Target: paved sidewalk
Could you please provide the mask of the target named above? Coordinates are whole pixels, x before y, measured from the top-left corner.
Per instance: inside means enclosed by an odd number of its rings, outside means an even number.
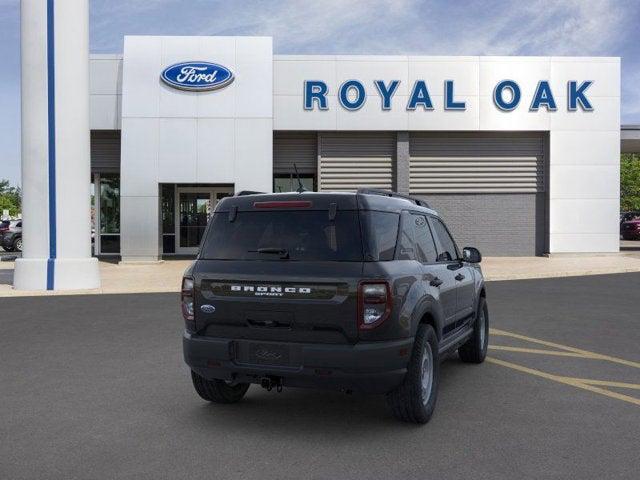
[[[12,285],[14,262],[0,262],[0,297],[13,296],[56,295],[136,293],[167,292],[179,292],[183,273],[190,264],[192,260],[168,260],[153,264],[121,264],[104,261],[100,261],[100,267],[102,287],[98,289],[82,290],[71,290],[51,292],[41,291],[19,291],[13,290]]]
[[[635,272],[640,272],[640,252],[622,252],[617,254],[585,255],[559,255],[548,257],[490,257],[482,260],[482,269],[487,280],[492,281],[562,277]]]
[[[100,261],[102,288],[90,290],[77,290],[52,292],[32,291],[17,291],[12,288],[14,262],[0,262],[0,297],[17,296],[50,295],[139,293],[162,292],[179,292],[182,275],[192,260],[166,260],[156,264],[122,264]],[[487,281],[494,281],[545,278],[619,273],[640,272],[640,251],[616,254],[585,256],[521,257],[488,257],[483,259],[482,268]]]

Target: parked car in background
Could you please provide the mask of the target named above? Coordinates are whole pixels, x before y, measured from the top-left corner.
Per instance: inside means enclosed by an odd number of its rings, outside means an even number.
[[[640,217],[640,211],[629,211],[625,212],[621,212],[620,215],[620,224],[633,219],[636,218]]]
[[[625,212],[621,214],[620,233],[621,237],[625,240],[640,240],[640,212]]]
[[[11,220],[5,227],[5,222],[2,223],[2,227],[0,227],[0,244],[6,251],[13,252],[22,252],[22,220]]]
[[[0,221],[0,237],[2,237],[3,233],[8,230],[11,223],[11,220],[4,220]]]

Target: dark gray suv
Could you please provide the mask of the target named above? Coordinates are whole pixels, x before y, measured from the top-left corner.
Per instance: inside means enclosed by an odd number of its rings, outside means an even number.
[[[425,202],[386,191],[362,190],[355,193],[298,193],[237,195],[220,201],[208,225],[196,260],[185,274],[182,287],[182,310],[186,326],[183,339],[184,355],[197,393],[208,402],[231,403],[241,400],[252,383],[279,390],[283,387],[314,387],[385,394],[393,413],[401,420],[425,424],[434,412],[440,376],[439,361],[456,349],[463,362],[482,363],[487,351],[489,320],[479,251],[469,246],[460,251],[442,220]]]

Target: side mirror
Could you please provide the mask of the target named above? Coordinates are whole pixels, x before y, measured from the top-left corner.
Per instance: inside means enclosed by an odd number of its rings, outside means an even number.
[[[480,263],[482,259],[482,256],[479,250],[473,247],[464,247],[463,252],[463,261],[471,263]]]

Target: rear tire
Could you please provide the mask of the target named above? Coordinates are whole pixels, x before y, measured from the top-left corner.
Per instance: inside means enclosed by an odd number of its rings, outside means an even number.
[[[396,418],[402,421],[421,424],[428,423],[435,409],[439,384],[439,376],[438,339],[432,326],[424,324],[419,326],[416,336],[406,375],[401,386],[386,395],[387,402]]]
[[[249,383],[241,383],[233,385],[219,379],[208,380],[192,371],[191,372],[192,381],[196,391],[201,398],[210,402],[225,404],[237,403],[244,397],[250,385]]]
[[[459,347],[458,352],[460,358],[463,362],[480,364],[485,360],[487,352],[489,333],[489,318],[487,305],[484,297],[481,297],[472,335],[466,343]]]
[[[19,238],[15,240],[13,246],[13,250],[18,252],[22,252],[22,238]]]

